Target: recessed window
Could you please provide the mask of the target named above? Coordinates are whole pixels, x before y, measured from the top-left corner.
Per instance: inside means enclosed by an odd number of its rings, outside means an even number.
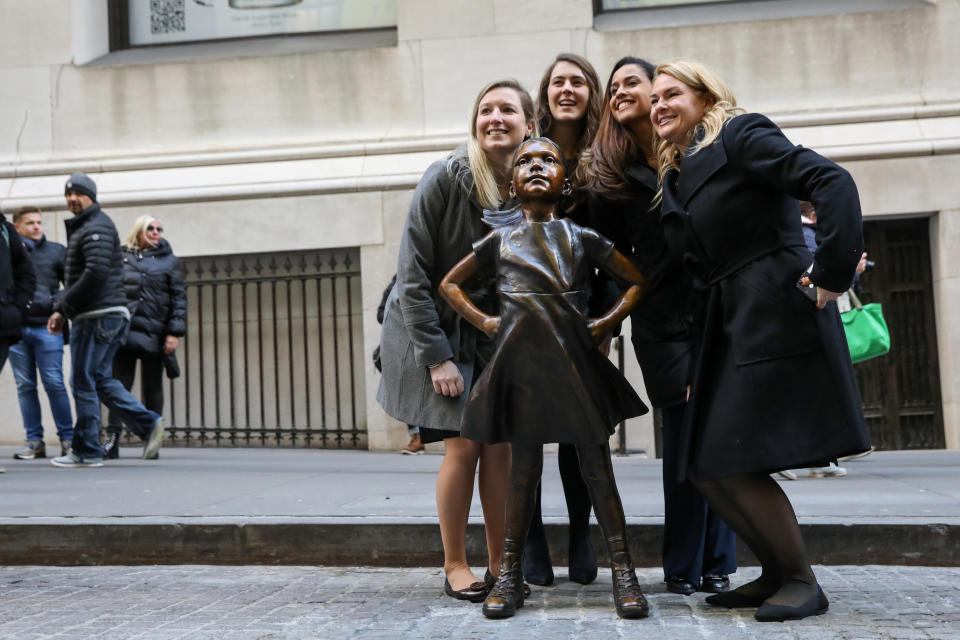
[[[742,0],[598,0],[601,11],[611,11],[621,9],[632,9],[658,7],[684,5],[693,5],[718,4],[730,2],[742,2]]]
[[[357,49],[390,46],[397,44],[397,0],[105,0],[76,0],[86,11],[83,29],[74,29],[74,60],[76,64],[134,64],[210,58],[259,56],[341,49]]]
[[[296,34],[327,33],[376,29],[395,28],[397,23],[396,0],[124,0],[116,2],[110,19],[116,26],[118,48]]]
[[[936,4],[936,0],[594,0],[594,27],[599,30],[637,30],[678,26],[807,17],[844,13],[895,10],[917,8],[930,8]]]

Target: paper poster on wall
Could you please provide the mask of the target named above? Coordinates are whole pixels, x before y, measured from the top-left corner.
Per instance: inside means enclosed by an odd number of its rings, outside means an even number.
[[[130,44],[134,46],[290,34],[374,29],[397,26],[396,0],[128,0],[129,30]]]

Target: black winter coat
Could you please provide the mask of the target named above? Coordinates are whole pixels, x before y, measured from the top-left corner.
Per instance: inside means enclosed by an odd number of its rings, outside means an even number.
[[[105,308],[126,305],[126,298],[123,292],[123,271],[119,235],[111,219],[100,208],[97,202],[65,223],[68,241],[65,264],[65,289],[56,299],[54,306],[56,310],[71,318],[81,313]]]
[[[19,339],[21,328],[29,311],[36,282],[35,272],[21,238],[12,224],[0,212],[0,224],[3,228],[0,232],[0,336],[15,342]]]
[[[627,190],[624,199],[611,199],[592,194],[589,201],[589,225],[614,242],[616,248],[630,259],[648,281],[647,297],[631,312],[631,341],[643,375],[645,388],[652,404],[660,409],[684,402],[689,371],[691,329],[699,296],[675,255],[669,250],[660,219],[659,207],[650,208],[657,190],[656,173],[646,162],[629,163],[625,171]],[[604,310],[610,307],[619,291],[614,291],[603,304]]]
[[[692,391],[680,444],[679,475],[708,478],[813,466],[869,448],[856,382],[836,304],[819,311],[795,286],[799,277],[813,262],[812,281],[827,290],[842,292],[850,285],[862,250],[861,211],[856,187],[848,172],[810,150],[794,146],[770,120],[756,113],[729,119],[715,142],[683,160],[680,172],[668,171],[664,178],[661,211],[667,241],[696,283],[706,288],[708,295],[693,363]],[[818,213],[818,249],[813,256],[804,244],[797,199],[812,201]]]
[[[36,274],[37,282],[26,324],[33,326],[45,326],[54,309],[54,299],[65,277],[65,263],[66,247],[61,244],[47,240],[43,235],[31,248],[25,244]]]
[[[166,335],[181,337],[186,333],[187,300],[183,276],[178,260],[166,239],[161,239],[157,246],[143,250],[126,248],[123,253],[124,277],[124,289],[132,318],[129,332],[124,348],[162,356]]]

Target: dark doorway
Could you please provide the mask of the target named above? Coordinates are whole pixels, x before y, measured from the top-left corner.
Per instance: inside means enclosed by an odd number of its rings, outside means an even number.
[[[873,445],[878,449],[918,449],[945,447],[934,310],[928,217],[904,220],[867,222],[863,226],[868,257],[877,264],[860,278],[862,302],[880,302],[892,337],[890,354],[855,365],[865,414]]]

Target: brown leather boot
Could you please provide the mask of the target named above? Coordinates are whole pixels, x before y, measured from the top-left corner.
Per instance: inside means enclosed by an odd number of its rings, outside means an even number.
[[[485,617],[492,619],[500,619],[512,617],[524,604],[524,587],[522,565],[519,555],[512,554],[508,563],[508,555],[504,552],[504,559],[501,564],[500,575],[485,600],[481,611]]]
[[[649,606],[641,590],[628,552],[624,550],[611,554],[611,562],[613,593],[616,611],[619,617],[631,619],[636,618],[646,618],[649,614]]]

